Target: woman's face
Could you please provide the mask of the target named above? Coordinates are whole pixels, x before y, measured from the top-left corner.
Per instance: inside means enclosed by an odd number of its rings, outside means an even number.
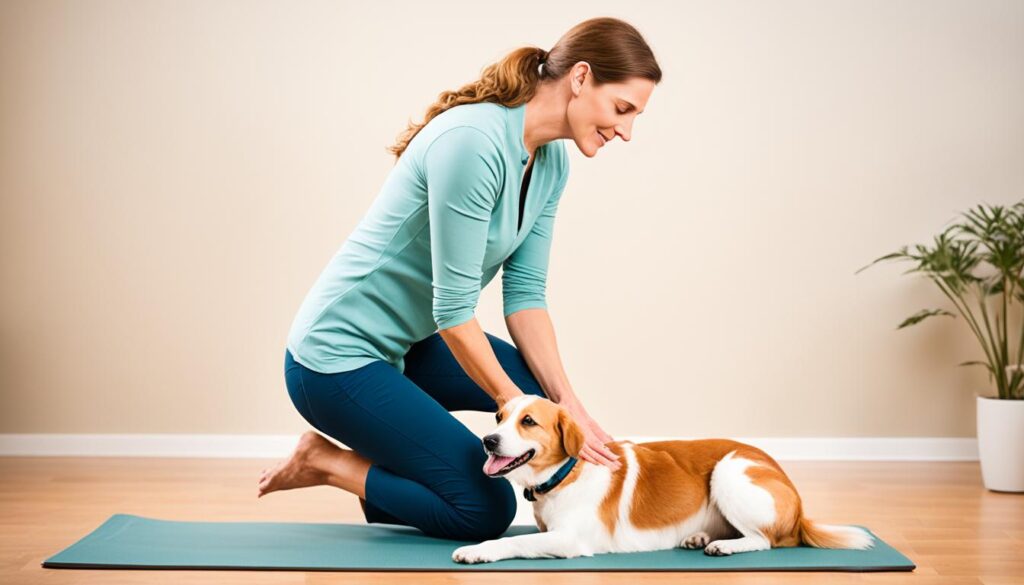
[[[575,65],[569,75],[573,98],[568,103],[567,116],[573,139],[580,151],[588,157],[593,157],[599,149],[618,135],[624,141],[630,141],[634,119],[644,110],[655,85],[653,81],[635,77],[621,83],[608,83],[598,86],[593,83],[593,76],[588,63],[580,62]]]

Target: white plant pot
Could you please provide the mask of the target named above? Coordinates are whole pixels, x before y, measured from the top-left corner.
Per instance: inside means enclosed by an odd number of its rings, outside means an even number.
[[[984,486],[990,490],[1009,492],[1024,492],[1024,400],[999,399],[977,395],[977,428],[979,453]]]

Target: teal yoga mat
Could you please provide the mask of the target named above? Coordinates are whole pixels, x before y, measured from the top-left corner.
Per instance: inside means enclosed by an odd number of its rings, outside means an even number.
[[[412,527],[386,524],[279,523],[271,522],[193,522],[161,520],[117,513],[88,535],[42,563],[45,568],[107,569],[212,569],[333,571],[825,571],[912,571],[915,567],[912,561],[879,539],[872,550],[860,551],[796,547],[712,557],[699,550],[677,549],[649,552],[603,554],[569,559],[510,559],[491,563],[463,564],[450,560],[453,550],[468,543],[429,537]],[[538,532],[536,526],[512,525],[503,537]]]

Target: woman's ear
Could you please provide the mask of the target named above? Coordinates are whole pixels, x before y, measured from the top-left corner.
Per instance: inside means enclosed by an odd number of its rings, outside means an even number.
[[[578,458],[585,441],[585,437],[583,431],[564,407],[560,407],[559,411],[557,427],[561,436],[561,442],[563,449],[569,456]]]

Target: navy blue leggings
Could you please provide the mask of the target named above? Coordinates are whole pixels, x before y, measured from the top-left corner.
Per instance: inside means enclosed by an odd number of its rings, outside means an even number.
[[[365,516],[367,521],[412,526],[431,536],[477,542],[502,535],[514,519],[517,504],[513,487],[505,478],[488,478],[482,470],[486,457],[480,438],[449,412],[463,410],[496,412],[496,402],[465,373],[438,332],[411,346],[405,357],[405,373],[380,359],[354,370],[331,374],[318,373],[296,362],[288,349],[285,356],[286,387],[297,410],[315,428],[372,461],[365,485]],[[516,347],[490,333],[486,335],[503,369],[523,393],[546,396]]]

